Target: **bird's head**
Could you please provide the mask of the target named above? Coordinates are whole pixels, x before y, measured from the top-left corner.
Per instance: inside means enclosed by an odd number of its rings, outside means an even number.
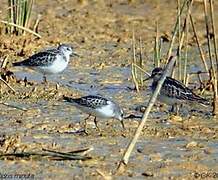
[[[125,128],[123,120],[124,118],[124,113],[122,109],[120,107],[119,112],[118,110],[115,114],[115,118],[119,120],[120,121],[123,128],[124,130]]]
[[[156,68],[154,68],[150,77],[146,79],[145,80],[145,81],[151,79],[153,79],[155,81],[161,80],[160,79],[163,74],[163,70],[164,71],[162,68],[158,67]]]
[[[59,50],[63,52],[61,53],[65,53],[63,54],[70,56],[75,55],[73,56],[78,56],[78,54],[74,52],[73,48],[74,50],[74,48],[68,44],[60,44],[58,47]]]

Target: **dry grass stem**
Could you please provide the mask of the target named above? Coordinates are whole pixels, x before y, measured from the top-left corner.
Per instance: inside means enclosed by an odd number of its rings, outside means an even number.
[[[160,44],[159,41],[160,37],[159,34],[158,21],[156,21],[156,34],[155,39],[154,54],[154,66],[156,67],[160,67],[160,46],[159,48]]]
[[[142,53],[143,55],[142,48],[142,43],[141,36],[139,40],[140,53],[139,66],[139,67],[143,67],[143,56]],[[143,74],[141,70],[140,72],[140,80],[139,78],[140,82],[140,86],[143,87]]]
[[[185,6],[189,0],[184,0],[183,4],[180,10],[180,13],[177,17],[173,31],[173,33],[170,44],[167,54],[167,59],[169,59],[172,53],[173,46],[175,41],[178,30],[179,16],[181,16],[181,15],[183,11]]]
[[[16,27],[23,30],[36,36],[39,38],[42,38],[40,37],[42,36],[37,33],[29,29],[16,24],[8,22],[9,21],[5,21],[1,20],[0,22],[4,24]]]
[[[142,68],[137,65],[138,64],[133,64],[134,66],[144,73],[148,76],[151,76],[150,73],[149,73]]]
[[[198,48],[200,55],[202,61],[205,69],[205,71],[209,73],[209,69],[206,62],[204,53],[201,47],[201,46],[197,33],[194,23],[191,13],[190,15],[190,20],[194,34],[195,39],[197,43]]]
[[[0,102],[0,104],[13,108],[24,111],[27,111],[28,109],[21,107],[17,105],[7,104],[9,103],[4,102]]]
[[[211,18],[212,30],[214,36],[213,37],[214,50],[215,54],[216,64],[216,68],[214,67],[215,70],[214,75],[214,99],[213,112],[215,115],[218,111],[218,81],[217,83],[218,77],[218,55],[217,50],[216,31],[214,20],[214,14],[213,1],[211,0],[209,0],[210,6],[210,14]]]
[[[133,82],[138,93],[139,91],[139,85],[137,81],[137,76],[136,72],[137,74],[135,66],[132,64],[136,64],[136,51],[135,47],[136,49],[135,44],[135,34],[133,29],[132,38],[132,45],[133,55],[133,59],[131,65],[131,71]]]
[[[156,100],[159,92],[161,88],[168,73],[168,71],[172,69],[176,61],[176,56],[172,56],[169,60],[167,65],[161,78],[159,81],[157,86],[149,101],[148,105],[140,123],[137,129],[133,138],[126,149],[124,154],[121,160],[117,169],[117,173],[122,173],[122,172],[124,169],[125,165],[127,165],[129,160],[129,158],[132,152],[139,137],[146,121],[147,121],[148,116]]]
[[[210,35],[209,26],[208,12],[207,9],[208,9],[207,4],[207,0],[204,0],[204,10],[205,18],[205,22],[207,37],[207,41],[209,56],[211,68],[211,75],[213,90],[213,95],[214,93],[213,100],[213,114],[215,115],[217,112],[217,99],[218,95],[217,88],[217,74],[215,68],[215,63],[212,56],[212,51]],[[213,43],[216,44],[216,43],[217,42]]]
[[[11,90],[15,93],[17,92],[5,81],[5,80],[0,77],[0,81],[1,81]]]

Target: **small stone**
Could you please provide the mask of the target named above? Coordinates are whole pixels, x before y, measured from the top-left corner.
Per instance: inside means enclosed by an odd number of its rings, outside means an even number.
[[[212,130],[210,128],[206,127],[205,126],[202,130],[202,132],[207,134],[212,133]]]
[[[173,115],[170,117],[170,121],[173,122],[182,122],[183,120],[181,116]]]
[[[149,177],[153,177],[155,175],[151,172],[145,172],[141,174],[143,175],[141,176]]]
[[[160,153],[153,153],[155,154],[150,154],[149,157],[151,161],[161,161],[162,160],[161,155]]]
[[[191,149],[197,147],[198,145],[198,143],[194,141],[191,142],[186,145],[187,150],[188,149]]]

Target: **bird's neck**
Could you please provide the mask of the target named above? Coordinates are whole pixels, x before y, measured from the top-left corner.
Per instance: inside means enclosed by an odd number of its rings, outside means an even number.
[[[158,82],[160,79],[161,78],[155,78],[157,79],[153,79],[152,86],[152,90],[154,91],[156,89]]]
[[[62,54],[64,61],[66,61],[68,63],[70,59],[70,55],[71,54],[67,53],[62,52]]]
[[[158,81],[153,80],[152,85],[152,90],[155,90],[157,85]]]

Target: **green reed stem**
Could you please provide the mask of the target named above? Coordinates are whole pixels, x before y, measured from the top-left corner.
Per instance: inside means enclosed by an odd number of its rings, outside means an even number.
[[[35,1],[31,0],[8,0],[8,22],[14,24],[18,26],[11,26],[7,25],[6,27],[7,31],[8,32],[12,34],[13,33],[17,35],[19,35],[25,33],[25,31],[20,28],[16,28],[19,26],[19,27],[23,27],[27,29],[29,28],[29,23],[32,10],[33,2]]]

